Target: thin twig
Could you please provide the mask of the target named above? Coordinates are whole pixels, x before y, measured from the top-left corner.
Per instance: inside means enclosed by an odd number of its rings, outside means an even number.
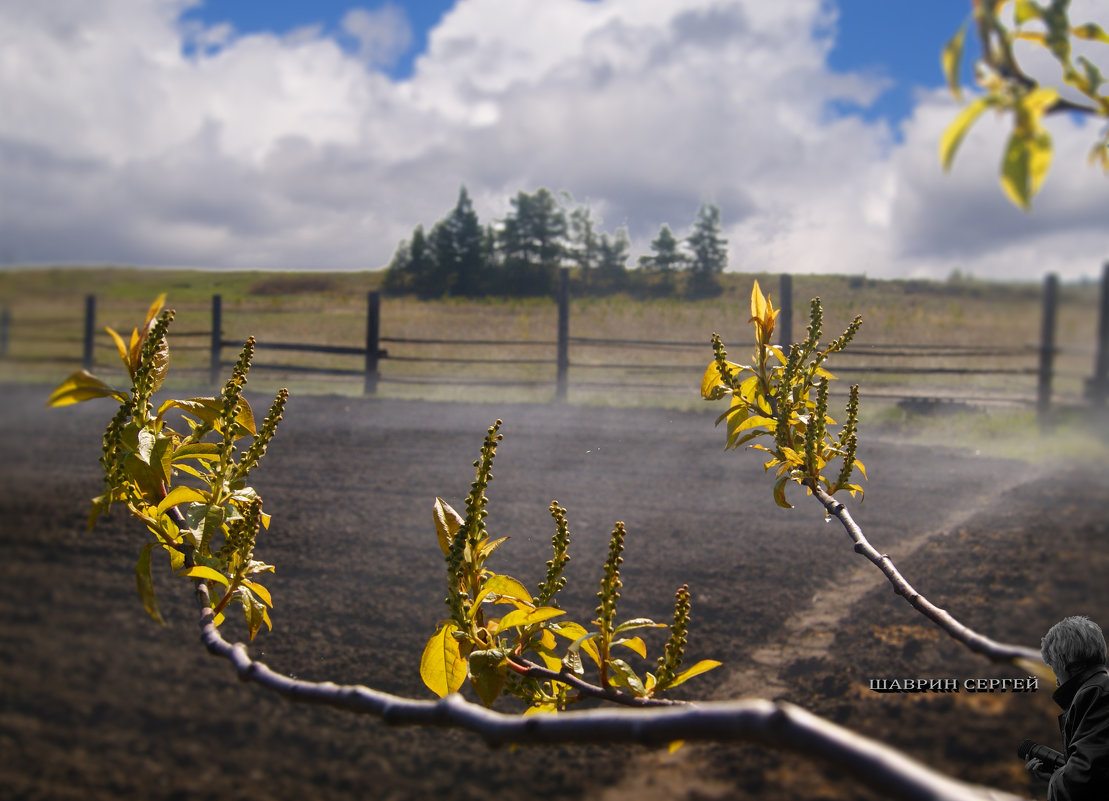
[[[936,606],[918,592],[903,576],[887,554],[881,553],[873,547],[844,505],[814,483],[807,485],[831,516],[839,520],[854,543],[855,552],[863,555],[886,575],[896,593],[904,598],[913,607],[935,623],[947,634],[973,651],[982,655],[995,662],[1014,663],[1019,660],[1026,663],[1021,666],[1032,670],[1043,663],[1039,652],[1026,647],[998,642],[975,631],[959,621],[945,610]]]

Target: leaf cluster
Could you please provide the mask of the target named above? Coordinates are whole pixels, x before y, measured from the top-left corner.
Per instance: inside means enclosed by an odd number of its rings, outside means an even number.
[[[703,375],[701,394],[707,400],[729,399],[729,408],[718,417],[717,424],[726,423],[726,450],[745,445],[771,454],[763,467],[776,469],[774,499],[781,507],[792,508],[784,495],[787,484],[794,481],[811,489],[819,486],[830,494],[846,489],[853,497],[863,495],[863,487],[851,481],[855,468],[865,477],[865,466],[857,457],[858,387],[852,385],[845,411],[845,421],[834,437],[829,426],[838,425],[828,414],[829,383],[837,378],[824,367],[829,355],[844,350],[860,328],[862,318],[857,316],[841,335],[828,344],[821,344],[823,313],[819,298],[812,299],[807,337],[803,342],[791,345],[788,356],[772,342],[778,312],[755,280],[751,295],[751,322],[755,328],[755,348],[750,365],[731,362],[718,335],[713,335],[714,358]],[[835,459],[841,466],[832,479],[827,471]]]
[[[491,706],[502,693],[517,696],[529,704],[528,713],[557,711],[590,696],[628,703],[646,702],[721,663],[707,659],[681,671],[690,610],[688,587],[679,590],[673,625],[656,673],[640,673],[627,661],[631,654],[647,659],[647,643],[634,631],[667,626],[641,616],[618,622],[617,609],[622,584],[620,573],[627,530],[622,522],[614,527],[600,585],[596,615],[589,628],[568,618],[557,602],[557,593],[567,584],[563,572],[569,558],[570,533],[565,509],[553,501],[549,509],[555,524],[552,558],[534,594],[519,580],[486,567],[489,558],[509,537],[491,538],[486,527],[486,497],[502,423],[498,421],[487,430],[463,517],[441,498],[434,501],[433,514],[437,538],[446,562],[448,619],[441,621],[424,649],[419,670],[426,686],[441,697],[460,690],[467,681],[485,706]],[[586,682],[586,659],[597,669],[597,685]]]
[[[62,406],[108,396],[121,404],[104,433],[101,461],[105,475],[105,491],[93,500],[88,527],[118,502],[145,525],[152,539],[143,546],[136,567],[136,586],[148,614],[162,623],[151,576],[151,558],[154,551],[165,551],[175,575],[208,583],[210,591],[220,587],[215,609],[217,624],[223,620],[224,610],[232,601],[241,605],[251,640],[263,625],[271,629],[272,597],[258,576],[275,568],[253,557],[258,531],[269,526],[269,516],[262,512],[262,498],[247,483],[248,474],[259,463],[276,432],[289,393],[280,390],[260,427],[243,393],[254,350],[253,338],[247,341],[220,396],[170,399],[155,406],[152,397],[163,385],[170,361],[166,333],[175,313],[164,309],[164,294],[150,306],[143,327],[134,329],[128,340],[107,328],[132,381],[129,391],[114,388],[84,370],[71,375],[47,398],[49,406]],[[180,418],[185,426],[172,427],[171,418]]]
[[[1007,24],[1000,14],[1010,0],[981,0],[974,3],[973,21],[980,44],[981,56],[976,65],[976,82],[984,93],[963,108],[946,129],[939,143],[940,160],[945,170],[950,169],[961,142],[980,115],[988,109],[1012,116],[1012,129],[1005,148],[1000,173],[1001,186],[1012,203],[1027,211],[1044,181],[1052,160],[1052,139],[1043,125],[1044,116],[1058,112],[1075,112],[1109,119],[1109,93],[1102,91],[1107,82],[1100,69],[1085,56],[1072,54],[1074,39],[1109,44],[1109,35],[1097,23],[1071,24],[1066,0],[1041,3],[1030,0],[1013,0],[1011,23]],[[1019,41],[1034,42],[1049,51],[1060,67],[1062,81],[1083,95],[1083,102],[1076,103],[1062,98],[1057,88],[1042,86],[1022,69],[1013,46]],[[965,23],[944,48],[940,59],[949,87],[957,100],[963,98],[959,78],[967,28]],[[1109,126],[1090,151],[1089,160],[1109,172]]]

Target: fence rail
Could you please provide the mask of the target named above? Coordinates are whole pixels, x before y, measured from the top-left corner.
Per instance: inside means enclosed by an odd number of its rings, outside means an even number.
[[[689,391],[708,361],[706,341],[569,335],[570,301],[568,270],[559,274],[556,338],[522,339],[411,337],[381,335],[381,296],[375,291],[367,294],[365,346],[264,340],[255,343],[259,354],[254,369],[291,374],[362,378],[366,395],[377,394],[380,384],[417,385],[433,381],[441,386],[551,388],[556,399],[565,400],[571,388],[589,390],[617,385],[622,389],[654,392]],[[1008,402],[1033,406],[1045,416],[1052,407],[1056,378],[1083,378],[1086,400],[1103,406],[1109,394],[1109,267],[1106,263],[1102,276],[1093,375],[1058,369],[1056,358],[1065,351],[1057,346],[1058,277],[1048,274],[1043,283],[1039,344],[1007,346],[960,343],[857,343],[836,357],[835,374],[875,376],[880,382],[869,390],[870,396],[889,398],[934,398],[980,402]],[[83,316],[62,321],[16,320],[8,308],[0,310],[0,357],[13,363],[31,361],[31,357],[10,354],[13,333],[25,332],[39,342],[81,344],[81,365],[92,370],[98,351],[115,351],[110,342],[95,341],[97,297],[87,296]],[[208,381],[215,386],[228,363],[223,351],[240,347],[240,342],[225,337],[221,295],[211,297],[211,329],[175,331],[175,350],[208,354]],[[792,277],[781,275],[777,300],[781,308],[777,326],[782,345],[792,340]],[[920,376],[987,379],[1008,378],[1030,382],[1014,390],[1012,385],[942,387],[919,381]],[[301,364],[262,358],[269,352],[359,358],[362,364],[346,366],[330,363]],[[477,376],[441,368],[452,366],[472,368],[525,368],[512,375]],[[413,374],[406,366],[439,365],[435,374]],[[57,326],[80,328],[83,335],[67,334]],[[644,361],[645,352],[662,356],[663,361]],[[38,361],[60,361],[65,357],[40,355]],[[680,384],[665,379],[682,375]]]

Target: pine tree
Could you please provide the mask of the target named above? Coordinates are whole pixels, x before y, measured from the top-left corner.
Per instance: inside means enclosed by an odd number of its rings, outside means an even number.
[[[483,231],[465,186],[462,186],[455,208],[432,229],[431,237],[436,255],[438,273],[444,285],[443,292],[472,297],[486,292],[486,267],[483,250]]]
[[[600,241],[595,230],[595,223],[591,216],[591,210],[589,205],[576,207],[571,213],[569,220],[571,239],[570,259],[579,267],[583,287],[589,285],[591,272],[598,267]]]
[[[639,264],[642,269],[660,274],[662,287],[668,291],[672,289],[674,274],[685,267],[689,260],[680,250],[680,243],[674,236],[668,225],[664,223],[660,227],[658,235],[650,244],[652,254],[640,257]]]
[[[567,221],[563,211],[549,190],[541,188],[533,196],[521,191],[511,200],[512,210],[504,220],[500,233],[499,241],[508,293],[520,295],[538,295],[550,293],[554,285],[554,277],[566,248]]]
[[[630,244],[626,229],[620,227],[612,238],[608,233],[602,234],[598,250],[599,254],[597,270],[599,281],[603,286],[612,289],[622,288],[627,282],[627,261],[629,257]]]
[[[696,295],[718,295],[722,289],[718,277],[727,266],[727,241],[721,235],[721,220],[719,208],[714,204],[702,203],[693,226],[693,230],[685,241],[693,254],[691,259],[690,292]]]

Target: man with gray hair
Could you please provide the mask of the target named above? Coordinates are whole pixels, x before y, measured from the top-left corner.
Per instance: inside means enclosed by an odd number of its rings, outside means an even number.
[[[1046,770],[1041,760],[1032,758],[1025,765],[1032,775],[1049,781],[1048,801],[1079,801],[1085,799],[1109,799],[1109,671],[1106,666],[1106,642],[1101,628],[1085,616],[1070,616],[1054,625],[1041,640],[1041,654],[1044,661],[1055,673],[1059,687],[1051,696],[1064,711],[1059,720],[1065,764],[1053,772]]]

